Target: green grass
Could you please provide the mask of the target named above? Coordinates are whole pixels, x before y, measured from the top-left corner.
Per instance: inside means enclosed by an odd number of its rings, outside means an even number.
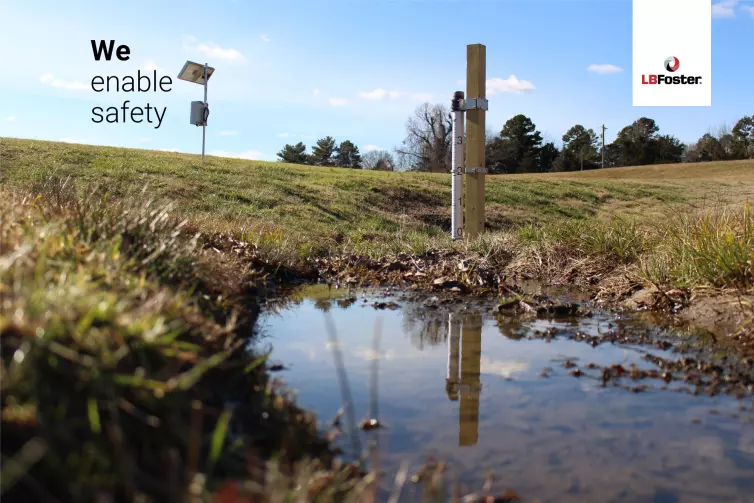
[[[141,494],[160,502],[188,491],[195,473],[202,473],[202,492],[212,491],[226,478],[247,475],[245,458],[251,455],[265,458],[279,452],[284,463],[328,454],[325,443],[316,435],[314,417],[297,409],[290,399],[274,388],[264,372],[265,358],[245,348],[256,314],[247,287],[255,273],[242,262],[206,249],[207,242],[183,221],[172,215],[169,208],[127,195],[114,202],[104,193],[91,192],[87,198],[76,197],[70,185],[52,179],[32,192],[0,190],[0,313],[3,500],[34,501],[53,493],[57,501],[92,501],[97,493],[122,494],[133,500]]]
[[[740,216],[744,204],[754,193],[754,161],[645,166],[567,173],[486,177],[486,237],[469,246],[448,239],[450,176],[433,174],[376,172],[208,157],[204,168],[196,155],[2,138],[0,142],[1,182],[10,187],[27,188],[53,176],[74,181],[79,188],[95,184],[115,198],[142,189],[149,198],[170,202],[174,212],[189,220],[192,226],[209,233],[225,232],[254,245],[267,262],[300,266],[316,258],[351,253],[385,261],[401,253],[421,254],[436,248],[455,249],[458,253],[481,252],[503,266],[536,254],[557,269],[565,259],[590,257],[618,264],[642,264],[643,277],[677,286],[749,284],[750,269],[746,264],[750,213]],[[743,243],[743,249],[731,252],[730,240]],[[707,225],[695,226],[694,220],[707,218]],[[729,271],[723,274],[713,273],[718,268]]]
[[[280,469],[272,467],[261,490],[267,500],[287,500],[320,487],[320,501],[370,500],[374,475],[354,478],[352,468],[325,469],[331,454],[313,429],[313,419],[273,386],[265,371],[265,357],[244,349],[256,316],[255,295],[264,280],[286,281],[287,266],[295,273],[318,264],[312,259],[369,256],[380,270],[387,261],[427,260],[425,271],[475,278],[456,267],[458,258],[473,257],[474,272],[485,269],[497,274],[527,274],[576,283],[644,282],[665,287],[751,290],[754,283],[754,213],[746,202],[754,192],[754,162],[640,167],[567,174],[495,176],[487,177],[487,232],[469,244],[448,239],[450,176],[320,168],[209,157],[203,169],[199,156],[2,138],[0,142],[0,311],[3,498],[27,502],[47,490],[63,501],[93,498],[98,492],[143,495],[162,502],[171,494],[195,493],[206,502],[218,491],[258,493],[259,481],[249,480],[248,463],[280,456]],[[449,251],[439,266],[420,254],[438,248]]]
[[[412,232],[431,238],[445,238],[449,227],[450,176],[378,172],[313,167],[209,157],[203,169],[197,156],[164,152],[9,139],[0,139],[5,183],[17,186],[29,186],[55,173],[59,178],[74,177],[80,182],[100,184],[116,194],[128,188],[147,186],[151,195],[173,202],[177,211],[202,225],[205,229],[230,230],[262,245],[270,245],[302,258],[325,255],[336,249],[365,253],[396,252],[403,248],[403,241],[409,242],[407,251],[414,251],[410,245]],[[617,204],[627,203],[653,206],[685,202],[683,191],[672,185],[605,180],[589,180],[534,177],[487,177],[487,223],[490,230],[502,230],[526,223],[544,223],[564,218],[584,220],[608,212]]]

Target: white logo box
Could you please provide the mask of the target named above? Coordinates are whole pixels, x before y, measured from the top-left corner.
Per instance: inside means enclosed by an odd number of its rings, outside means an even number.
[[[712,4],[711,0],[633,0],[633,106],[711,106],[712,88],[711,36]],[[669,71],[666,67],[666,61],[670,58],[676,58],[680,64],[676,71]]]

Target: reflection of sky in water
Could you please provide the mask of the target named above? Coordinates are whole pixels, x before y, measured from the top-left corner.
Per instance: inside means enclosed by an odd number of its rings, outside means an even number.
[[[367,416],[374,324],[381,317],[382,329],[379,369],[379,418],[389,427],[381,432],[382,460],[392,469],[404,458],[418,465],[429,455],[450,461],[453,473],[476,489],[487,468],[495,471],[503,485],[545,501],[754,501],[754,426],[724,415],[738,411],[737,401],[723,397],[695,397],[656,389],[640,394],[600,386],[597,380],[571,378],[556,359],[573,358],[584,366],[587,362],[648,365],[634,349],[604,344],[594,348],[587,344],[555,338],[550,341],[518,339],[528,331],[556,328],[593,333],[608,331],[608,319],[598,316],[577,322],[557,323],[543,320],[496,326],[496,320],[455,313],[453,318],[464,320],[464,326],[450,324],[448,312],[431,312],[406,304],[396,311],[374,309],[358,300],[350,309],[331,308],[346,366],[357,418]],[[291,367],[281,376],[298,394],[299,404],[316,412],[323,422],[331,418],[342,404],[322,311],[306,300],[298,306],[263,321],[265,341],[274,347],[273,358]],[[553,377],[543,379],[539,374],[544,367],[553,367]],[[456,375],[455,393],[445,379]],[[711,408],[722,413],[711,416]]]

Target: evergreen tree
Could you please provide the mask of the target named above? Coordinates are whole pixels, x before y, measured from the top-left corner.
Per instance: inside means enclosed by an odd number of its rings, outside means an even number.
[[[336,150],[335,140],[330,135],[317,141],[316,145],[313,148],[310,157],[311,164],[318,166],[331,166],[335,165],[335,160],[333,156]]]
[[[538,171],[540,166],[540,149],[542,142],[542,137],[540,132],[536,130],[535,124],[525,115],[519,114],[506,122],[498,137],[491,139],[486,147],[486,164],[490,173],[525,173]]]
[[[739,120],[733,128],[732,133],[732,151],[734,159],[754,159],[754,115],[750,116],[746,116]]]
[[[281,162],[297,164],[307,164],[309,161],[309,157],[306,153],[306,145],[299,141],[296,145],[287,144],[277,155]]]
[[[561,154],[561,153],[552,142],[548,142],[540,148],[539,161],[539,172],[546,172],[553,171],[555,163]]]
[[[562,137],[563,145],[563,151],[556,164],[555,171],[572,171],[598,168],[600,163],[598,148],[598,138],[595,132],[591,129],[588,130],[581,125],[575,125],[568,130]]]
[[[340,167],[361,169],[361,158],[358,147],[348,140],[344,140],[337,148],[336,159],[336,165]]]

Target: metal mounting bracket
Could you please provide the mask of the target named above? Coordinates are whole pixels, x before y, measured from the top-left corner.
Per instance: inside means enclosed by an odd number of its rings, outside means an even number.
[[[485,174],[488,172],[486,167],[471,167],[465,169],[465,173],[467,174],[480,173]]]
[[[488,110],[488,100],[485,98],[468,98],[464,100],[462,108],[466,111],[470,110],[479,109],[486,111]]]

